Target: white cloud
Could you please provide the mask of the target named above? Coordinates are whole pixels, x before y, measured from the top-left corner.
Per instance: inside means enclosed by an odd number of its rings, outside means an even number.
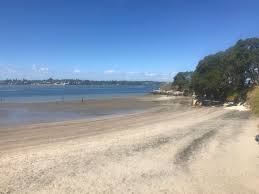
[[[157,76],[157,73],[145,72],[144,75],[148,77],[152,77]]]
[[[33,65],[32,68],[33,71],[39,73],[45,74],[49,73],[49,68],[44,65]]]
[[[117,72],[118,71],[112,70],[106,70],[105,69],[104,74],[113,74]]]
[[[47,67],[41,67],[40,69],[39,67],[39,72],[47,73],[49,70]]]
[[[104,71],[89,72],[81,71],[80,68],[75,68],[71,70],[67,71],[62,70],[55,71],[51,69],[46,65],[42,64],[35,64],[35,65],[24,67],[26,66],[8,65],[0,65],[0,79],[12,78],[16,78],[20,79],[24,78],[29,79],[45,79],[49,77],[58,78],[73,78],[77,77],[83,79],[88,78],[86,79],[101,80],[108,80],[112,79],[117,80],[143,80],[166,81],[172,81],[174,76],[177,72],[169,72],[143,71],[121,71],[114,69],[108,69]]]
[[[11,65],[7,65],[3,67],[2,66],[2,71],[4,71],[8,74],[13,74],[18,73],[17,68],[15,66]]]
[[[109,70],[104,71],[104,74],[112,76],[112,79],[123,80],[146,80],[163,81],[171,81],[175,73],[173,72],[174,73],[167,72],[169,73],[161,72],[153,72],[149,71],[145,72],[137,71],[119,71],[111,69]],[[107,77],[108,79],[111,77]]]
[[[74,69],[73,73],[77,74],[81,73],[81,70],[77,69]]]
[[[9,65],[0,65],[0,69],[1,69],[0,73],[0,77],[1,79],[12,78],[19,78],[20,73],[21,74],[17,68],[16,66],[8,64]]]

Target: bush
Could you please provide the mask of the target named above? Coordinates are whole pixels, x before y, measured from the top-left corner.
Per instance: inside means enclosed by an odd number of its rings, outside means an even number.
[[[238,98],[239,94],[236,92],[232,92],[234,93],[229,94],[226,99],[227,102],[236,102]]]
[[[253,113],[258,116],[259,116],[259,87],[255,87],[255,88],[248,92],[247,96],[247,100]]]

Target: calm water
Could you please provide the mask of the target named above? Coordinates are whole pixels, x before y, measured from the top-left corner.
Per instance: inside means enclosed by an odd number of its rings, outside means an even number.
[[[128,99],[116,106],[109,103],[101,105],[101,102],[93,103],[90,104],[86,103],[78,106],[70,105],[74,100],[76,103],[80,103],[81,99],[108,99],[114,97],[138,96],[147,94],[158,87],[148,86],[81,86],[0,86],[0,127],[13,126],[24,124],[48,122],[68,120],[84,118],[93,118],[101,116],[121,114],[144,110],[143,102],[140,104],[129,104]],[[18,104],[14,102],[23,102]]]
[[[156,89],[160,86],[142,85],[144,86],[0,86],[0,98],[1,102],[37,102],[54,101],[73,100],[77,100],[83,98],[88,99],[105,98],[121,96],[135,96],[142,95],[146,94],[150,92],[154,89]]]

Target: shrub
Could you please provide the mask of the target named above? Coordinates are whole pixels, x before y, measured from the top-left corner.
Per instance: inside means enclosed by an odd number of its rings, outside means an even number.
[[[248,102],[252,111],[255,115],[259,116],[259,87],[255,87],[255,88],[248,92],[247,99]]]

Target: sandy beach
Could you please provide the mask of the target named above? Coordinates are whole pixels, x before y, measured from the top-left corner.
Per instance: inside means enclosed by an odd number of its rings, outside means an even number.
[[[172,98],[157,98],[145,97],[138,102],[153,104],[146,111],[132,114],[103,117],[91,120],[85,119],[24,125],[13,127],[1,127],[0,132],[0,193],[198,193],[259,193],[258,185],[259,181],[259,145],[254,139],[255,135],[259,133],[257,126],[259,121],[247,111],[241,111],[226,109],[222,107],[213,107],[193,108],[188,105],[188,99]]]

